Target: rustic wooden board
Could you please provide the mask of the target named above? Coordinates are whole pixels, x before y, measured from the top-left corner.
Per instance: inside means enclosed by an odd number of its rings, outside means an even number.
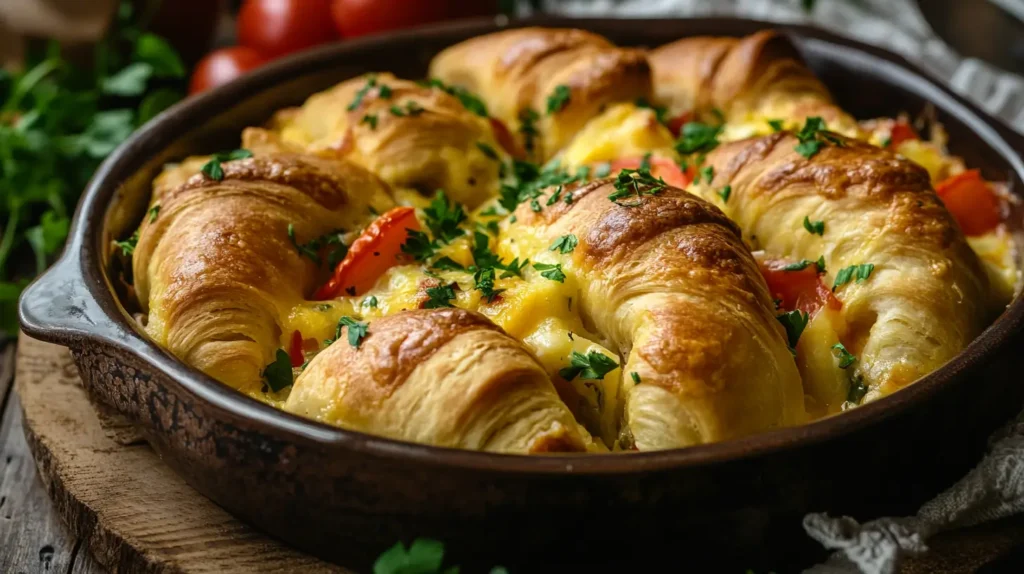
[[[81,385],[67,349],[22,336],[18,348],[16,387],[23,408],[25,433],[43,481],[60,516],[101,565],[118,572],[347,572],[289,548],[258,533],[191,489],[175,474],[116,416],[97,417]]]
[[[22,572],[21,564],[39,564],[35,570],[94,574],[100,571],[96,563],[117,572],[346,572],[288,548],[252,530],[191,489],[156,456],[125,421],[88,400],[66,348],[37,341],[22,335],[18,348],[16,385],[24,413],[25,433],[53,505],[79,543],[44,547],[38,543],[59,528],[51,515],[36,513],[34,524],[20,530],[33,533],[30,541],[6,540],[0,529],[0,548],[11,548],[26,556],[0,557],[0,572]],[[1016,517],[958,532],[941,534],[930,541],[931,553],[905,562],[901,574],[953,574],[1024,571],[1024,517]],[[11,407],[18,402],[14,397],[0,426],[0,446],[7,450],[21,438],[15,436],[21,416]],[[5,475],[29,473],[25,464],[13,468],[10,459],[0,473],[0,497],[7,491]],[[38,489],[26,501],[39,508],[52,505]],[[96,561],[75,559],[87,551],[95,555]],[[0,498],[0,520],[4,515],[4,504]]]

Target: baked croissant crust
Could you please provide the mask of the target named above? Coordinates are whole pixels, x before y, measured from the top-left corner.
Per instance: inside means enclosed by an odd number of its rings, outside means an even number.
[[[445,49],[431,60],[429,73],[432,77],[476,93],[485,101],[491,113],[519,134],[521,144],[535,160],[546,161],[563,149],[584,125],[610,105],[621,102],[632,102],[639,98],[650,99],[652,90],[650,68],[643,51],[615,46],[601,36],[583,30],[529,27],[504,31],[473,38]],[[524,128],[524,118],[532,115],[537,119],[528,122],[538,134],[533,138]]]
[[[282,318],[297,303],[304,300],[324,278],[314,263],[298,252],[289,237],[289,225],[294,229],[295,242],[303,243],[340,228],[357,229],[371,207],[382,212],[393,205],[389,190],[378,178],[354,164],[311,156],[276,154],[222,163],[223,179],[218,181],[198,173],[176,187],[164,188],[154,201],[155,216],[144,218],[133,257],[135,288],[142,310],[148,313],[147,332],[159,343],[185,362],[245,393],[256,394],[262,385],[261,373],[279,347]]]
[[[624,360],[620,393],[623,405],[606,404],[604,408],[623,409],[624,442],[643,450],[675,448],[723,440],[805,421],[800,378],[757,264],[741,240],[738,228],[716,207],[682,190],[666,186],[654,194],[614,201],[607,197],[616,190],[611,179],[547,191],[571,196],[538,212],[523,204],[515,213],[517,222],[508,226],[505,238],[526,257],[532,246],[546,246],[559,237],[572,234],[579,242],[563,266],[564,273],[579,285],[579,313]]]
[[[733,124],[759,121],[764,132],[769,130],[765,120],[782,120],[787,126],[798,126],[808,117],[822,117],[831,130],[853,137],[858,133],[857,122],[835,104],[827,89],[806,65],[797,49],[787,37],[774,30],[764,30],[742,38],[720,37],[692,37],[664,45],[650,52],[649,59],[653,74],[655,99],[668,107],[673,116],[689,111],[699,118],[714,109],[720,110]]]
[[[706,156],[715,173],[711,184],[694,186],[695,191],[723,206],[726,213],[769,254],[797,260],[824,258],[828,286],[833,286],[842,270],[855,266],[873,265],[873,269],[859,268],[833,289],[842,306],[842,312],[818,314],[830,326],[816,336],[801,338],[801,355],[807,360],[825,357],[826,372],[804,369],[804,381],[809,393],[834,411],[847,397],[848,375],[868,386],[867,401],[884,396],[935,370],[962,350],[991,320],[992,303],[986,275],[960,230],[931,187],[926,169],[879,148],[834,134],[809,160],[796,150],[799,140],[786,132],[722,145]],[[858,360],[846,375],[832,365],[831,350],[838,341]],[[804,219],[824,222],[823,233],[811,233],[804,229]],[[732,190],[723,203],[720,190],[728,184]]]
[[[496,138],[488,119],[470,111],[454,96],[440,89],[397,78],[388,72],[363,75],[341,83],[330,89],[313,95],[301,107],[282,110],[275,114],[269,126],[286,143],[300,146],[309,152],[347,159],[367,168],[397,190],[412,189],[427,197],[432,197],[437,189],[444,189],[453,199],[473,207],[497,192],[501,157],[505,153]]]
[[[284,407],[287,411],[330,424],[406,441],[473,450],[526,454],[586,451],[586,443],[575,420],[561,400],[543,368],[526,349],[483,316],[463,309],[425,309],[406,311],[370,321],[367,335],[355,347],[346,340],[348,326],[340,339],[314,357],[296,381]]]

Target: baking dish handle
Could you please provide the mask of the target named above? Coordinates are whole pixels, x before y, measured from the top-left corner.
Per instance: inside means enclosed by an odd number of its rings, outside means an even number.
[[[40,340],[72,347],[78,346],[83,340],[108,339],[123,339],[127,334],[122,326],[117,325],[103,310],[86,283],[82,260],[80,256],[81,250],[69,245],[62,256],[45,272],[24,289],[19,300],[19,317],[22,329],[27,335]]]

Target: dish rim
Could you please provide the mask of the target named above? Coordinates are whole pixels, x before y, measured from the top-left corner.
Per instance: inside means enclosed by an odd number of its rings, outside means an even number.
[[[1024,295],[1019,291],[1003,313],[954,358],[936,370],[894,394],[855,409],[798,426],[778,429],[717,443],[653,452],[556,455],[529,455],[490,453],[408,442],[335,427],[280,410],[242,394],[172,356],[141,330],[119,302],[97,249],[122,183],[134,175],[147,159],[190,131],[194,121],[214,117],[278,83],[317,72],[349,55],[371,50],[399,39],[409,40],[476,31],[474,35],[527,26],[593,28],[641,26],[646,22],[674,22],[682,29],[721,28],[738,23],[753,29],[774,28],[786,35],[796,35],[799,42],[820,42],[852,57],[878,64],[903,77],[893,84],[906,90],[909,83],[942,99],[938,106],[976,132],[1024,180],[1024,139],[903,57],[814,26],[740,18],[574,18],[544,16],[519,19],[481,18],[418,27],[385,35],[353,39],[282,58],[222,86],[179,102],[140,128],[101,164],[79,201],[64,250],[54,265],[25,289],[18,307],[23,330],[32,337],[59,342],[77,339],[115,347],[130,354],[173,381],[181,390],[225,414],[263,427],[261,431],[290,441],[311,443],[323,448],[435,466],[516,474],[557,475],[615,475],[698,467],[776,455],[845,437],[917,406],[989,362],[1024,327]],[[78,323],[59,325],[38,316],[28,301],[44,286],[75,279],[98,309],[99,317],[84,316],[91,328]],[[93,320],[108,321],[109,325],[98,326]]]

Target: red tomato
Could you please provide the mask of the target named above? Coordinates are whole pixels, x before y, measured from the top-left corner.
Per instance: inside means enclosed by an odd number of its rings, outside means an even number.
[[[344,37],[353,37],[406,28],[463,17],[493,14],[497,6],[487,7],[490,3],[479,0],[461,0],[455,1],[431,0],[332,0],[332,12],[336,29]]]
[[[997,227],[1002,221],[1000,200],[989,184],[981,176],[978,169],[965,171],[938,183],[935,187],[937,194],[958,223],[965,234],[971,236],[983,235]]]
[[[689,166],[685,174],[676,163],[664,158],[651,158],[651,175],[656,178],[661,178],[668,184],[681,189],[686,187],[694,178],[694,166]],[[623,169],[638,169],[643,158],[629,158],[611,161],[609,175],[613,176]]]
[[[691,122],[693,118],[692,112],[686,112],[668,120],[666,125],[673,135],[678,136],[681,134],[683,126],[687,123]]]
[[[330,0],[246,0],[239,11],[237,21],[237,33],[240,44],[254,49],[268,58],[275,58],[331,41],[337,36],[332,24]],[[382,0],[380,4],[388,4]]]
[[[380,216],[353,242],[345,258],[338,264],[331,279],[313,295],[315,300],[329,299],[346,294],[352,296],[358,295],[370,289],[389,268],[400,263],[403,255],[401,247],[406,242],[409,230],[421,230],[420,226],[413,207],[396,207]]]
[[[902,120],[898,120],[894,124],[890,132],[890,148],[894,149],[898,147],[900,143],[909,140],[915,140],[920,139],[918,135],[915,131],[909,124]]]
[[[299,330],[294,330],[292,336],[289,349],[289,355],[292,367],[300,367],[305,361],[303,350],[303,338]]]
[[[812,263],[800,271],[786,271],[782,269],[791,262],[776,260],[759,261],[760,269],[768,285],[771,296],[775,299],[781,300],[780,308],[784,311],[801,310],[812,316],[824,306],[834,309],[840,309],[842,304],[832,293],[830,289],[824,284],[818,272],[816,265]]]
[[[201,60],[194,69],[190,83],[189,94],[195,94],[216,87],[235,79],[248,71],[263,65],[266,61],[260,54],[250,48],[242,47],[231,47],[213,51]]]

